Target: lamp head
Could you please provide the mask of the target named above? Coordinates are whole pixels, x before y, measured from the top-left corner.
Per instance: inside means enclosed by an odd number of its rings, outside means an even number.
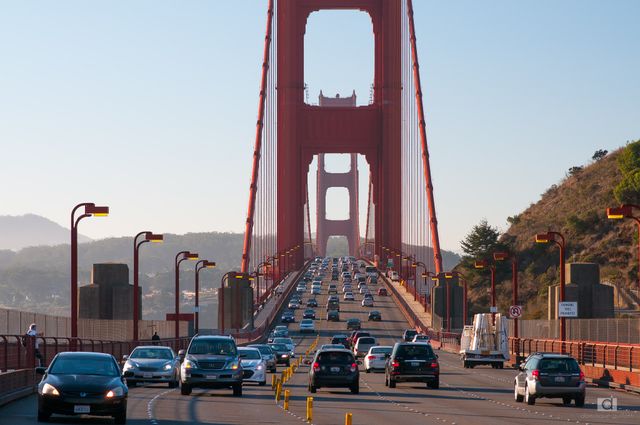
[[[493,255],[494,260],[497,261],[503,261],[509,258],[509,253],[505,252],[495,252]]]
[[[155,243],[162,243],[164,239],[162,234],[155,234],[150,232],[146,232],[148,233],[145,236],[145,240]]]
[[[209,261],[205,261],[204,263],[204,267],[212,269],[216,267],[216,263],[214,262]]]
[[[543,234],[536,234],[535,237],[535,242],[538,243],[549,243],[550,240],[553,240],[553,235],[548,234],[550,233],[545,233]]]
[[[92,204],[85,206],[85,214],[91,214],[92,216],[101,217],[108,216],[109,214],[109,207],[107,206],[97,206],[93,204]]]
[[[480,261],[475,261],[474,266],[475,269],[483,269],[488,266],[487,265],[486,261],[482,260],[478,260]]]
[[[199,259],[199,254],[197,253],[187,252],[189,253],[186,253],[184,258],[188,260],[190,260],[194,261]]]
[[[632,217],[632,208],[629,206],[620,206],[622,207],[607,208],[607,217],[610,219],[621,219],[625,218]]]

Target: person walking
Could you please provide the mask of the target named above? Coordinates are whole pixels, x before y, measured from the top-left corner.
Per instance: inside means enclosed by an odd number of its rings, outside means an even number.
[[[31,341],[29,342],[33,344],[35,358],[38,360],[38,366],[42,366],[44,364],[44,360],[42,355],[39,350],[39,344],[38,337],[42,337],[44,333],[38,333],[36,324],[32,323],[29,327],[26,333],[26,336],[33,337],[32,343]]]
[[[157,332],[156,330],[151,338],[153,342],[152,344],[154,345],[158,345],[160,340],[160,338]]]

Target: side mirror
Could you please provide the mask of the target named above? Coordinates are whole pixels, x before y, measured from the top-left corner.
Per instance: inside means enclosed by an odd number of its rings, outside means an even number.
[[[40,375],[44,375],[46,372],[46,368],[44,367],[36,367],[35,370],[36,374]]]
[[[525,370],[525,363],[521,363],[518,367],[518,370],[523,371]]]
[[[127,361],[129,359],[129,355],[123,355],[122,358],[123,361]]]
[[[184,359],[186,355],[186,350],[182,349],[180,351],[179,349],[178,355],[180,362],[184,361]]]

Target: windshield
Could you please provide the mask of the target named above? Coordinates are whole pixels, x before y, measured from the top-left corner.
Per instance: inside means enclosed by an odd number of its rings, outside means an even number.
[[[293,345],[293,343],[292,339],[288,338],[275,338],[273,342],[275,343],[284,344],[289,344]]]
[[[257,346],[253,348],[257,348],[260,352],[261,354],[266,355],[273,354],[273,350],[268,346]]]
[[[257,360],[262,358],[258,349],[244,348],[240,348],[238,351],[239,356],[240,356],[245,360]]]
[[[375,344],[376,342],[374,338],[372,337],[362,337],[358,339],[358,344]]]
[[[189,347],[189,354],[200,355],[216,355],[233,356],[237,355],[236,345],[231,340],[194,340]]]
[[[354,362],[353,355],[350,353],[341,351],[337,352],[330,351],[328,352],[321,352],[318,356],[317,361],[321,363],[333,363],[346,364],[350,364]]]
[[[435,360],[435,355],[430,345],[422,344],[420,345],[403,345],[399,346],[395,356],[405,359],[412,360]]]
[[[392,347],[375,347],[371,348],[371,353],[374,354],[379,354],[383,353],[386,354],[391,353],[392,349]]]
[[[150,348],[137,348],[131,353],[130,358],[135,359],[155,359],[170,360],[174,358],[174,357],[170,349]]]
[[[73,374],[86,375],[109,376],[120,376],[120,370],[112,359],[107,357],[69,356],[57,357],[49,369],[49,373],[54,374]]]
[[[275,351],[288,351],[288,348],[283,344],[273,344],[269,346]]]
[[[301,321],[301,325],[302,324],[308,325],[313,323],[313,320],[309,319],[304,319]]]
[[[577,373],[580,371],[579,367],[577,363],[574,359],[566,358],[542,358],[539,363],[538,368],[540,372],[549,373]]]

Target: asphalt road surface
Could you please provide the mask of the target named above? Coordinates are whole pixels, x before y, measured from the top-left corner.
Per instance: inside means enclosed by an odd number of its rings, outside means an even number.
[[[384,387],[384,373],[365,373],[361,366],[360,394],[354,395],[347,389],[320,389],[313,396],[313,424],[334,425],[344,424],[346,412],[353,413],[353,425],[396,424],[558,424],[563,423],[586,424],[640,424],[640,395],[588,386],[585,407],[563,406],[561,399],[539,399],[534,406],[514,402],[513,395],[513,379],[516,373],[510,369],[501,370],[482,365],[473,369],[463,369],[457,355],[439,350],[441,373],[439,390],[429,389],[423,384],[399,383],[395,389]],[[157,385],[139,386],[130,390],[128,404],[128,423],[133,425],[240,424],[298,424],[305,422],[308,376],[308,366],[303,365],[285,386],[291,393],[289,412],[283,410],[282,403],[276,405],[270,385],[259,387],[252,384],[245,385],[242,398],[232,397],[230,390],[194,390],[191,396],[181,396],[179,390]],[[346,319],[352,317],[361,318],[364,330],[369,330],[381,345],[391,345],[400,339],[403,331],[408,325],[390,297],[375,296],[375,307],[361,307],[362,295],[356,294],[356,302],[340,302],[340,323],[325,321],[328,279],[325,279],[322,294],[315,297],[318,301],[316,330],[320,337],[320,344],[328,342],[333,334],[346,333]],[[0,425],[36,424],[36,398],[32,396],[10,404],[0,409]],[[315,334],[301,335],[297,330],[305,307],[296,312],[296,323],[289,325],[298,355],[303,354],[315,338]],[[53,416],[51,423],[94,424],[112,424],[109,418]],[[596,398],[617,397],[618,410],[601,412],[596,409]],[[372,308],[381,311],[383,322],[367,322],[367,314]],[[302,297],[304,302],[312,296],[307,292]]]

